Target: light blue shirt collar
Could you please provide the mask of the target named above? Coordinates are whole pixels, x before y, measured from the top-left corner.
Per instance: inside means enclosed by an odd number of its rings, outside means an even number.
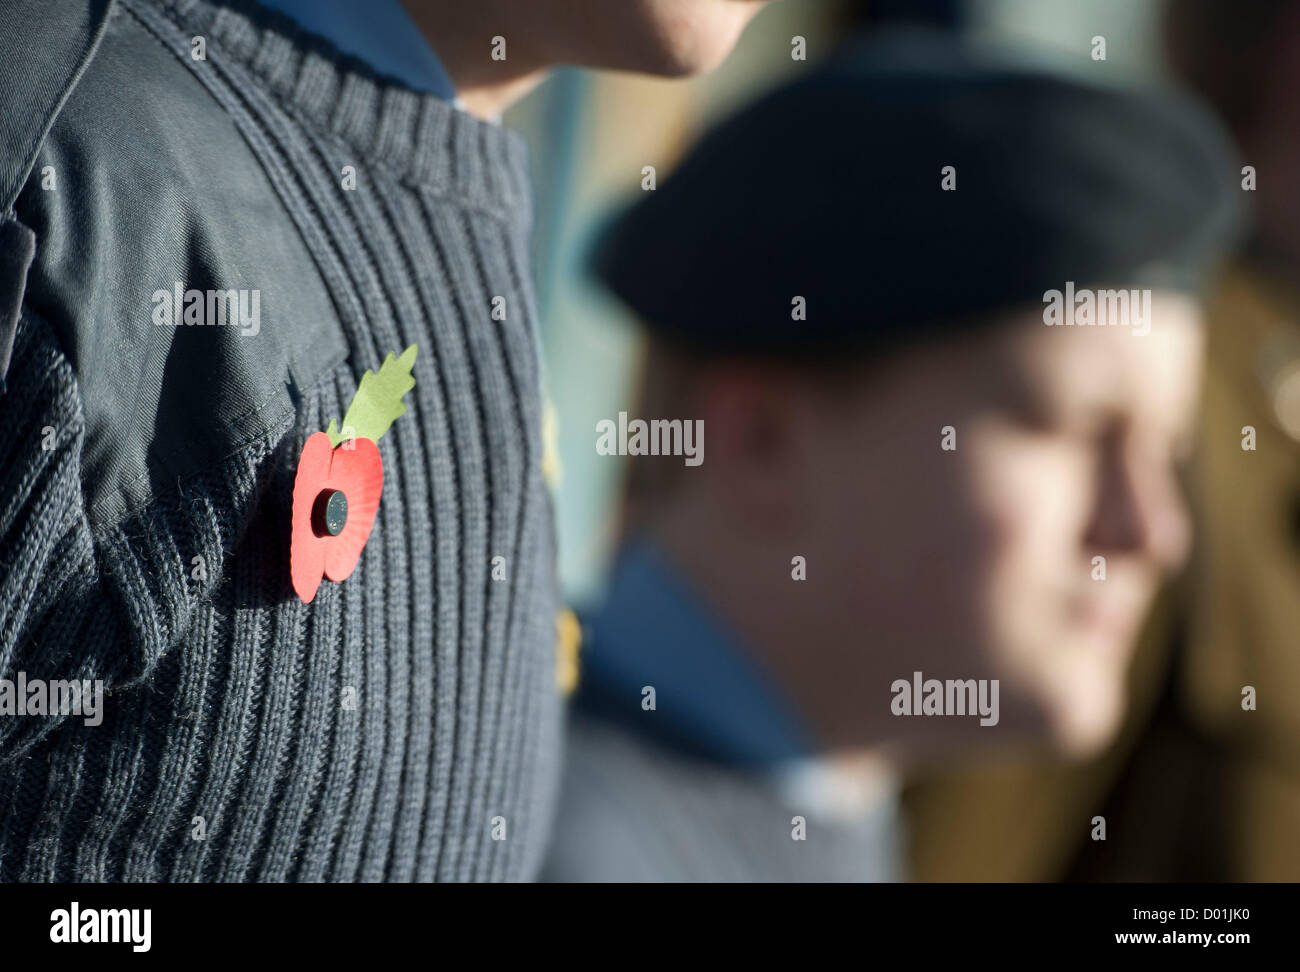
[[[433,94],[451,102],[455,97],[454,85],[438,57],[399,0],[259,0],[262,4],[294,19],[304,29],[325,38],[342,51],[364,61],[378,72],[395,78],[414,90]]]

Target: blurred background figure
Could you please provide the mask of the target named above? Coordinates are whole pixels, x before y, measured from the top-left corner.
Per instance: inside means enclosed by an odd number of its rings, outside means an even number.
[[[758,15],[736,54],[708,78],[676,86],[639,78],[560,74],[511,113],[510,122],[529,131],[539,180],[541,283],[547,364],[559,416],[552,469],[563,474],[557,504],[565,591],[577,604],[596,604],[618,535],[626,470],[619,461],[594,453],[591,430],[597,420],[637,406],[647,349],[629,311],[581,273],[580,259],[611,206],[638,190],[644,165],[653,164],[663,179],[698,134],[756,92],[814,66],[854,30],[912,21],[1017,48],[1028,60],[1114,83],[1175,82],[1197,89],[1223,115],[1256,177],[1241,197],[1264,221],[1227,276],[1210,308],[1209,357],[1191,479],[1199,537],[1187,582],[1166,588],[1149,616],[1129,673],[1127,718],[1115,742],[1096,758],[1067,761],[1041,755],[954,762],[911,781],[904,791],[909,872],[920,880],[1190,879],[1300,879],[1300,841],[1292,834],[1297,816],[1296,704],[1297,552],[1300,547],[1300,486],[1294,416],[1295,254],[1297,176],[1297,46],[1296,0],[1254,0],[1249,5],[1211,0],[942,0],[916,3],[783,0]],[[1107,816],[1107,841],[1091,840],[1091,817]],[[1257,711],[1240,709],[1245,684],[1260,691]],[[1255,452],[1240,449],[1246,424],[1257,430]],[[802,37],[807,61],[794,60],[792,41]]]
[[[596,246],[599,275],[650,332],[638,407],[617,418],[619,450],[632,453],[617,556],[601,605],[591,614],[548,875],[555,880],[889,880],[903,877],[896,806],[897,773],[942,758],[970,760],[998,751],[1092,755],[1109,743],[1125,712],[1124,677],[1137,630],[1163,574],[1182,565],[1190,541],[1175,466],[1190,440],[1203,341],[1196,295],[1234,228],[1236,198],[1225,142],[1206,113],[1165,93],[1125,91],[973,52],[943,32],[902,27],[858,43],[713,131],[665,183],[651,192]],[[1133,287],[1131,304],[1096,308],[1077,328],[1044,328],[1048,292]],[[628,445],[628,428],[645,419],[672,422],[649,456]],[[934,678],[948,686],[946,712],[920,708]],[[954,680],[969,693],[954,713]]]
[[[1098,759],[1081,763],[1007,761],[995,767],[952,768],[913,787],[908,795],[916,875],[935,880],[1300,880],[1300,704],[1300,660],[1294,639],[1300,627],[1300,295],[1295,283],[1300,266],[1300,2],[1279,0],[1234,4],[1212,0],[1173,0],[1167,4],[1097,5],[1089,28],[1112,39],[1111,52],[1137,49],[1150,72],[1169,73],[1204,96],[1227,122],[1238,145],[1241,197],[1251,210],[1253,230],[1218,285],[1208,307],[1208,363],[1190,480],[1197,530],[1191,570],[1162,596],[1147,625],[1130,674],[1131,711],[1116,744]],[[1051,3],[1029,19],[1039,36],[1050,36]],[[1088,821],[1094,814],[1106,817],[1107,840],[1090,840]]]

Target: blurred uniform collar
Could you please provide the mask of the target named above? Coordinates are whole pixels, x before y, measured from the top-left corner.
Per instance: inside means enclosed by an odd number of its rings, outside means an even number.
[[[893,819],[897,794],[896,776],[884,766],[842,761],[824,756],[779,686],[736,641],[724,622],[691,588],[654,542],[642,535],[624,546],[616,559],[603,605],[588,620],[577,706],[686,755],[753,773],[792,807],[822,821],[842,823],[871,818],[885,826]],[[656,707],[652,712],[642,708],[643,690],[654,687]]]
[[[325,38],[340,50],[364,61],[379,73],[393,77],[416,91],[435,95],[449,101],[456,100],[454,85],[437,55],[399,0],[370,0],[362,4],[355,0],[259,0],[262,4],[294,19],[304,29]]]

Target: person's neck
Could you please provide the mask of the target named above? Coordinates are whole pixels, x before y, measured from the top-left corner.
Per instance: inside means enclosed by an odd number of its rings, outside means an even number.
[[[883,767],[889,777],[908,763],[912,747],[895,739],[888,709],[868,716],[856,691],[846,691],[833,652],[822,641],[836,643],[847,634],[834,635],[810,591],[793,593],[797,581],[789,579],[787,543],[766,544],[753,539],[753,531],[726,524],[724,510],[682,503],[649,516],[644,527],[685,579],[726,623],[743,647],[773,679],[823,747],[822,766],[839,766],[846,780],[860,778],[864,791],[872,788]],[[880,678],[883,685],[888,665],[882,658]]]
[[[459,102],[468,112],[484,120],[496,121],[511,106],[530,92],[544,79],[546,72],[541,71],[515,78],[505,79],[499,82],[463,85],[452,70],[451,75],[457,86]]]
[[[404,6],[438,56],[455,86],[458,101],[470,113],[487,120],[494,120],[543,80],[551,66],[530,51],[522,49],[520,41],[502,34],[503,43],[512,45],[503,50],[501,60],[493,57],[494,30],[484,28],[475,12],[478,4],[449,3],[432,0],[403,0]]]
[[[769,673],[818,738],[825,740],[824,707],[810,704],[827,672],[810,670],[807,655],[793,660],[789,646],[805,644],[811,626],[788,586],[795,581],[779,579],[788,575],[771,567],[783,557],[739,525],[725,523],[725,512],[684,502],[651,515],[644,527],[680,574],[719,617],[723,618],[744,649],[763,670]]]

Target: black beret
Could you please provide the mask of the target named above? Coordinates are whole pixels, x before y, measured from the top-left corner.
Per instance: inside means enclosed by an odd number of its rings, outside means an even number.
[[[1197,291],[1209,266],[1233,241],[1240,223],[1239,189],[1226,137],[1205,110],[1176,92],[1094,83],[984,54],[937,33],[856,42],[794,83],[775,91],[708,134],[661,187],[649,192],[600,236],[593,258],[595,274],[657,333],[703,350],[799,352],[855,344],[880,345],[1030,302],[1041,302],[1047,290],[1110,284]],[[791,320],[794,297],[806,300],[806,321]],[[955,169],[955,191],[941,187],[946,166]]]

